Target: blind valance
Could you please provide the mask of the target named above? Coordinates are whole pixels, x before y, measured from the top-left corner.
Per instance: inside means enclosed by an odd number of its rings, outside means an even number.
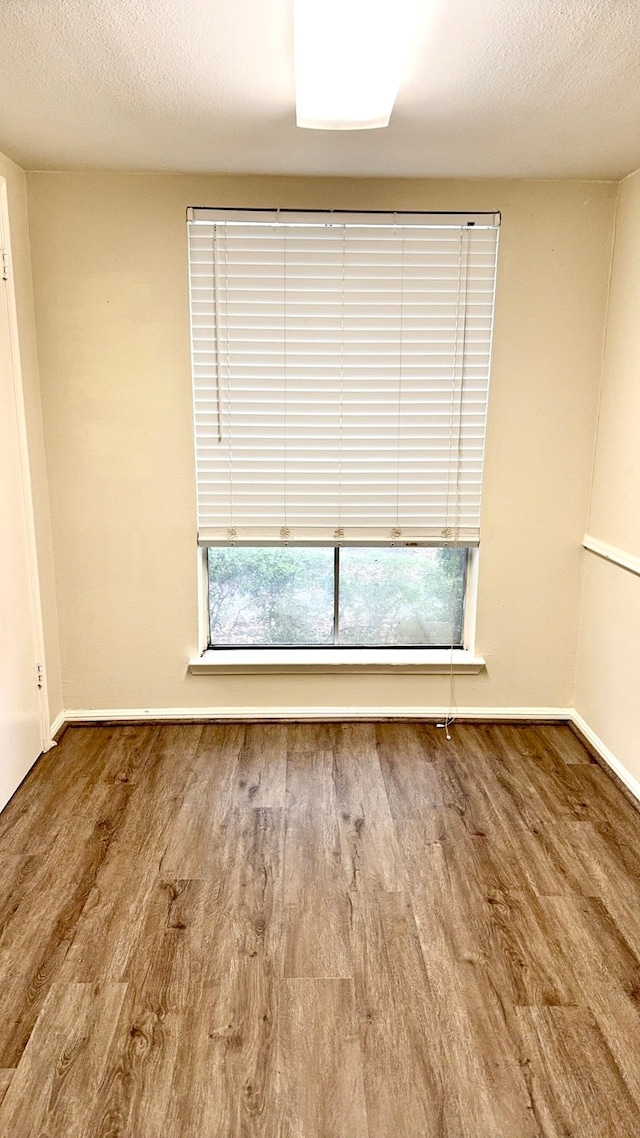
[[[188,212],[189,258],[199,542],[297,542],[478,541],[499,221],[498,215],[317,214],[193,209]]]

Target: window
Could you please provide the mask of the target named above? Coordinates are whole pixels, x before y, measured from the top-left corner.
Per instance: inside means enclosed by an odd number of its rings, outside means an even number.
[[[189,211],[190,284],[198,507],[198,541],[207,551],[209,646],[462,646],[467,572],[478,538],[499,218],[495,215],[303,214],[195,209]]]

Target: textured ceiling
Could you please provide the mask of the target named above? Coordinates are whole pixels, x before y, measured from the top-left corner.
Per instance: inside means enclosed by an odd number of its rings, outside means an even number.
[[[424,18],[389,128],[376,131],[333,133],[300,130],[295,127],[291,0],[3,0],[0,9],[0,149],[29,169],[91,168],[198,172],[420,176],[619,177],[640,166],[640,0],[424,0]]]

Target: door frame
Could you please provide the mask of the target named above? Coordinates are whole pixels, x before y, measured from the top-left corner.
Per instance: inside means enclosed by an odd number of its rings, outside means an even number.
[[[44,634],[38,563],[27,426],[22,373],[17,309],[10,229],[10,217],[7,182],[5,178],[0,175],[0,253],[6,254],[6,296],[10,355],[21,473],[22,494],[26,533],[31,611],[37,657],[34,661],[34,684],[40,684],[38,689],[39,699],[42,751],[48,750],[52,745],[49,702],[47,688]]]

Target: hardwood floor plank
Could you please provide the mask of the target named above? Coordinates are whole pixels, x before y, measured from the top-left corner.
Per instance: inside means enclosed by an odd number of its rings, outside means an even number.
[[[289,757],[331,751],[334,745],[336,730],[339,725],[333,723],[289,722],[287,726],[287,741]],[[290,789],[291,772],[287,771],[288,789]]]
[[[375,733],[378,756],[392,816],[396,819],[410,818],[432,808],[449,804],[456,798],[456,788],[450,777],[449,756],[440,741],[442,734],[434,725],[420,724],[377,724]]]
[[[132,1134],[139,1138],[153,1138],[164,1133],[165,1116],[169,1107],[172,1079],[183,1034],[188,1029],[189,1017],[198,1014],[190,996],[197,988],[201,970],[198,921],[204,885],[201,881],[157,881],[147,913],[139,951],[129,964],[126,996],[97,1090],[94,1108],[88,1124],[88,1133],[93,1135]]]
[[[30,891],[33,879],[41,876],[44,855],[12,854],[0,854],[0,943],[6,930]]]
[[[146,726],[142,728],[126,728],[121,736],[99,728],[99,743],[92,745],[83,732],[71,735],[72,750],[66,757],[60,754],[61,801],[52,809],[48,796],[43,796],[42,809],[46,818],[46,826],[33,827],[48,835],[44,840],[47,857],[51,854],[54,843],[57,870],[64,875],[78,873],[78,860],[97,821],[95,847],[101,845],[106,856],[125,818],[135,785],[131,770],[141,755],[146,757],[159,729]],[[43,892],[50,888],[49,862],[42,855],[23,855],[23,864],[0,904],[0,944],[6,945],[9,926],[22,918],[32,920],[31,913],[41,908]],[[77,794],[71,799],[68,782],[69,776],[75,769],[78,776]],[[146,833],[148,837],[150,817],[147,804]],[[92,778],[87,763],[95,763]],[[35,839],[32,835],[27,844],[32,845]],[[79,748],[77,765],[75,747]]]
[[[0,1069],[0,1105],[2,1104],[15,1071],[15,1069],[8,1068],[10,1069]]]
[[[278,1063],[277,1039],[278,1017],[278,982],[264,986],[264,974],[259,964],[247,959],[234,969],[223,987],[206,986],[200,991],[188,1016],[183,1018],[179,1044],[162,1128],[157,1132],[163,1135],[205,1135],[209,1138],[270,1138],[274,1135],[280,1136],[284,1103],[281,1092],[282,1079]]]
[[[553,824],[532,828],[532,842],[528,845],[533,858],[538,858],[538,851],[555,876],[555,888],[552,881],[552,888],[547,891],[547,895],[560,894],[575,894],[588,896],[597,893],[589,867],[582,859],[579,852],[583,838],[592,830],[591,823],[584,821],[556,820]]]
[[[349,978],[353,975],[349,936],[349,906],[336,810],[332,751],[290,752],[287,767],[287,803],[284,854],[284,889],[283,976],[288,977]]]
[[[496,815],[520,828],[547,824],[555,817],[548,809],[529,776],[528,767],[504,736],[503,726],[459,724],[455,726],[457,747],[452,760],[466,795],[472,799],[478,794],[484,799],[482,807],[485,823],[494,824]],[[516,736],[520,745],[520,736]]]
[[[66,825],[70,814],[77,812],[87,797],[94,794],[97,773],[102,770],[106,754],[114,740],[114,729],[75,727],[66,731],[60,744],[41,756],[16,793],[0,814],[0,849],[13,853],[40,854],[49,850],[61,827]]]
[[[127,806],[131,791],[129,787],[124,786],[97,805],[95,820],[76,816],[70,820],[70,824],[56,839],[47,855],[37,855],[22,865],[22,888],[17,892],[13,889],[4,906],[0,940],[0,960],[20,955],[20,945],[35,945],[39,934],[46,927],[59,921],[61,912],[67,908],[73,898],[74,927],[108,853]],[[65,936],[71,931],[68,926]]]
[[[593,764],[595,760],[587,748],[576,735],[569,725],[544,724],[537,727],[539,735],[563,762],[570,766],[574,765]]]
[[[501,726],[485,725],[478,737],[484,760],[494,775],[502,793],[506,796],[505,803],[509,810],[514,809],[523,824],[532,830],[551,826],[557,817],[549,808],[539,793],[530,777],[527,764],[523,763],[520,755],[509,741],[507,731]]]
[[[579,784],[588,809],[589,817],[604,843],[609,846],[624,867],[625,873],[640,882],[640,845],[638,841],[638,811],[631,804],[599,765],[574,767],[575,777]]]
[[[579,776],[587,767],[576,765],[568,766],[558,754],[555,746],[549,744],[538,728],[501,725],[495,732],[503,738],[514,755],[518,755],[523,760],[527,775],[549,812],[556,818],[583,819],[590,817],[589,805],[584,796]]]
[[[637,1001],[640,988],[640,962],[602,901],[598,898],[582,898],[568,899],[551,898],[549,904],[549,917],[566,944],[581,994],[581,1002],[589,1007],[631,1093],[640,1107],[640,1067],[637,1060],[640,1049],[640,1008]]]
[[[312,808],[318,794],[331,796],[333,792],[332,783],[332,760],[335,736],[335,726],[327,724],[310,724],[308,734],[301,729],[306,725],[293,724],[288,727],[288,740],[286,782],[286,800],[285,804],[287,808],[298,807]]]
[[[215,837],[218,828],[233,808],[235,800],[235,779],[238,760],[245,741],[245,728],[237,725],[207,725],[202,729],[196,753],[190,762],[189,778],[174,823],[162,865],[162,872],[169,877],[177,879],[196,879],[200,877],[219,877],[224,870],[220,857],[222,847]]]
[[[450,942],[450,929],[434,925],[433,916],[421,898],[413,898],[413,905],[427,973],[433,993],[441,1043],[441,1080],[443,1091],[443,1133],[468,1138],[538,1138],[539,1131],[532,1113],[528,1089],[521,1070],[514,1038],[513,1006],[489,964],[485,966],[476,956],[460,957]]]
[[[190,769],[202,730],[201,726],[178,727],[171,725],[156,738],[145,758],[144,774],[139,784],[133,780],[127,784],[133,787],[124,816],[99,870],[76,925],[74,937],[60,970],[60,977],[66,981],[89,982],[101,979],[115,981],[124,979],[131,956],[137,952],[146,913],[155,887],[164,870],[164,857],[181,804]]]
[[[506,780],[500,781],[484,753],[488,744],[484,726],[478,733],[465,725],[455,728],[458,745],[453,762],[462,792],[462,805],[457,808],[470,834],[474,837],[486,839],[478,847],[485,859],[487,880],[502,891],[529,889],[540,895],[552,895],[563,890],[563,879],[536,840],[533,830],[545,824],[541,819],[530,816],[526,819],[521,815],[518,797],[513,797],[511,792],[512,784]],[[497,754],[493,761],[500,761]]]
[[[284,887],[284,812],[278,808],[236,809],[224,831],[226,842],[226,870],[219,879],[208,879],[205,894],[205,907],[201,914],[203,973],[205,982],[223,984],[227,969],[233,967],[237,958],[258,961],[271,982],[271,975],[281,976],[283,891]]]
[[[236,803],[258,807],[285,807],[288,734],[287,724],[255,724],[247,727],[244,746],[240,754],[236,770],[235,792],[234,797]]]
[[[541,1134],[546,1138],[616,1138],[635,1135],[638,1131],[638,1109],[590,1011],[585,1007],[563,1008],[556,1007],[536,1008],[517,1008],[515,1015],[522,1041],[522,1060],[534,1112]]]
[[[410,903],[404,894],[388,892],[375,893],[353,892],[352,942],[356,1004],[360,1027],[366,1099],[370,1138],[438,1138],[445,1133],[442,1046],[433,989],[427,975]]]
[[[438,755],[432,743],[437,740],[434,725],[420,722],[400,722],[386,723],[382,722],[372,725],[380,759],[385,755],[392,763],[396,756],[406,763],[422,764],[434,761]]]
[[[501,889],[493,872],[494,860],[487,852],[491,837],[469,835],[461,821],[454,816],[446,820],[440,841],[419,847],[419,837],[412,843],[409,830],[404,831],[407,859],[410,866],[411,896],[423,947],[428,946],[431,936],[438,948],[443,940],[452,962],[471,962],[484,967],[491,986],[503,1002],[514,1006],[518,1004],[573,1004],[580,998],[569,956],[563,951],[562,938],[554,924],[547,919],[547,899],[541,899],[522,881],[519,889]]]
[[[491,910],[492,936],[492,951],[488,963],[489,978],[496,976],[496,986],[508,978],[511,1002],[515,1005],[572,1005],[580,1002],[580,991],[571,966],[571,960],[563,945],[561,938],[545,916],[550,898],[543,901],[531,892],[510,890],[506,892],[496,890],[488,892],[487,900]]]
[[[487,946],[491,939],[491,909],[487,902],[487,883],[483,874],[483,861],[478,855],[478,841],[469,834],[458,813],[440,809],[432,812],[437,822],[427,817],[408,819],[399,831],[407,868],[410,895],[415,912],[417,902],[424,917],[421,928],[422,944],[430,933],[438,940],[444,932],[450,950],[456,959],[482,963],[486,960]]]
[[[333,755],[331,751],[320,751],[307,754],[289,754],[287,768],[287,833],[285,843],[285,861],[284,894],[285,904],[297,903],[305,893],[314,888],[343,883],[340,843],[336,814],[333,775]]]
[[[608,827],[605,834],[589,823],[571,825],[569,839],[585,880],[584,895],[600,897],[635,953],[640,959],[640,880],[629,873],[614,833]]]
[[[277,1047],[279,978],[281,973],[283,811],[274,808],[246,809],[235,813],[235,861],[229,864],[228,881],[204,883],[203,901],[196,924],[199,937],[200,971],[192,973],[196,982],[191,984],[169,1104],[162,1134],[200,1134],[244,1138],[266,1138],[279,1133],[280,1104]]]
[[[261,1126],[267,1089],[257,1090],[275,1069],[275,1032],[282,881],[282,810],[249,808],[235,813],[227,881],[156,881],[137,950],[127,969],[128,993],[92,1123],[97,1134],[110,1134],[117,1123],[123,1134],[146,1138],[167,1134],[254,1134],[253,1115]],[[202,1090],[214,1079],[211,1095]],[[230,1124],[237,1114],[238,1131]]]
[[[28,896],[6,928],[0,941],[0,974],[5,981],[0,987],[0,1022],[5,1025],[0,1042],[0,1066],[13,1066],[18,1063],[50,987],[54,981],[73,940],[78,922],[123,817],[132,789],[123,783],[101,794],[95,820],[72,817],[74,841],[67,845],[64,830],[59,834],[47,858],[43,860],[40,872],[33,877]]]
[[[144,773],[150,750],[163,733],[161,728],[154,724],[125,725],[113,734],[109,746],[105,749],[103,767],[100,779],[110,785],[118,783],[137,783],[144,779]]]
[[[401,890],[406,884],[402,860],[377,753],[375,733],[373,725],[342,725],[337,732],[332,770],[341,848],[341,856],[348,889]]]
[[[363,1066],[352,981],[342,979],[296,979],[282,981],[280,991],[280,1010],[278,1030],[280,1069],[282,1073],[281,1097],[283,1106],[282,1126],[278,1133],[283,1138],[347,1138],[369,1138],[363,1083]]]
[[[297,903],[285,905],[283,914],[284,934],[282,975],[286,978],[348,979],[354,976],[349,937],[350,902],[347,893],[338,889],[319,888],[300,898]]]
[[[12,1079],[0,1110],[0,1133],[28,1138],[86,1138],[88,1117],[91,1111],[95,1090],[99,1085],[126,991],[126,985],[61,985],[53,984],[43,1007],[24,1054]]]

